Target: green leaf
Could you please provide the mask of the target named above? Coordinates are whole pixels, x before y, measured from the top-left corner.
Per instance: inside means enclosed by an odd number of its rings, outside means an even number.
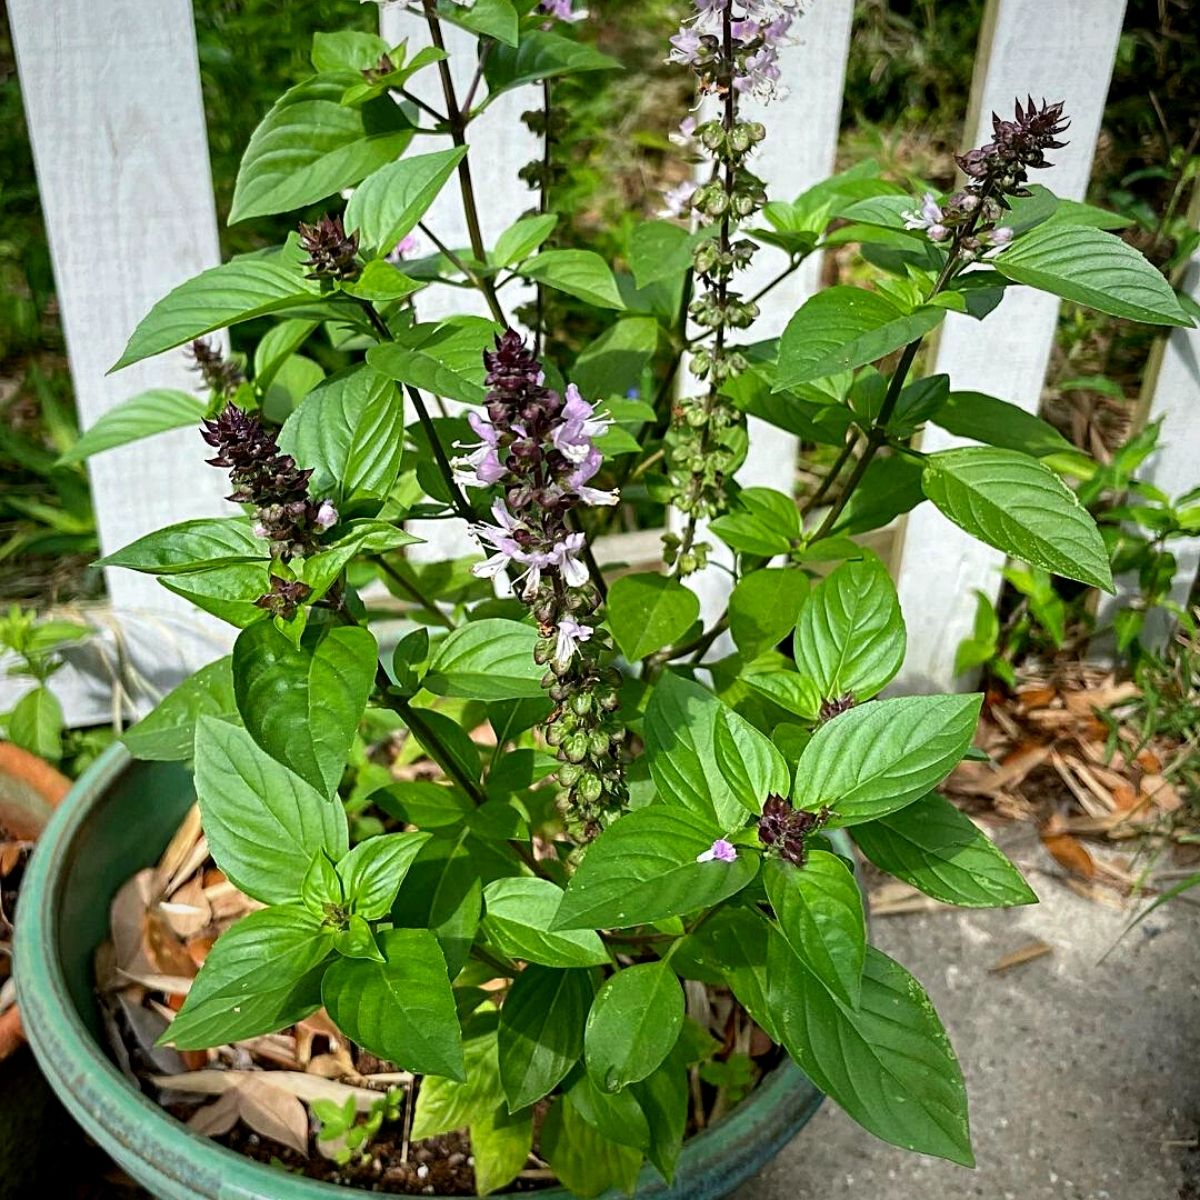
[[[794,500],[775,490],[763,487],[750,487],[740,491],[734,510],[711,521],[709,528],[735,550],[764,557],[787,553],[800,535],[800,518]]]
[[[873,556],[860,561],[843,563],[817,586],[802,610],[796,626],[794,651],[798,669],[814,681],[822,698],[836,699],[849,694],[860,702],[878,693],[895,675],[903,663],[906,647],[905,629],[894,584],[882,562]]]
[[[743,657],[750,660],[779,643],[793,630],[809,592],[809,578],[798,568],[766,568],[743,575],[734,588],[729,601],[730,632]]]
[[[380,256],[390,253],[401,239],[415,227],[468,151],[462,146],[423,155],[401,158],[377,169],[356,188],[346,207],[344,220],[347,232],[358,231],[362,245]]]
[[[563,891],[549,880],[529,877],[500,878],[487,885],[484,891],[486,909],[482,927],[489,941],[503,954],[512,959],[561,968],[607,965],[611,957],[599,937],[593,930],[580,930],[562,933],[549,932],[562,900]]]
[[[559,217],[554,212],[519,219],[500,235],[490,256],[491,264],[497,267],[510,267],[525,260],[549,237],[558,223]]]
[[[696,861],[726,831],[707,819],[684,809],[656,804],[624,814],[604,831],[592,845],[570,881],[551,929],[556,931],[576,929],[626,928],[675,916],[683,916],[718,903],[746,887],[756,876],[760,859],[755,851],[742,849],[734,862]]]
[[[660,796],[669,804],[689,809],[717,829],[713,836],[729,832],[745,822],[747,808],[757,812],[769,791],[787,790],[787,771],[767,740],[703,686],[668,672],[657,683],[646,711],[644,733],[648,765]]]
[[[438,13],[441,18],[478,34],[494,38],[508,46],[516,47],[519,39],[519,15],[510,0],[477,0],[469,9],[453,0],[439,0]]]
[[[603,308],[621,309],[625,307],[610,267],[598,253],[587,250],[550,250],[542,252],[522,265],[520,275]]]
[[[206,571],[217,565],[219,561],[252,562],[269,558],[266,543],[254,535],[249,518],[204,518],[183,522],[149,534],[101,560],[102,565],[120,567],[159,575]]]
[[[470,1139],[474,1162],[475,1189],[480,1196],[488,1195],[512,1182],[523,1170],[532,1148],[533,1134],[532,1112],[528,1110],[511,1115],[501,1107],[471,1122]]]
[[[397,892],[417,855],[431,835],[418,832],[401,832],[372,837],[357,844],[338,864],[338,874],[342,883],[345,900],[352,912],[368,920],[382,919],[390,910]]]
[[[685,1065],[678,1061],[679,1055],[673,1054],[662,1066],[645,1080],[632,1086],[630,1091],[635,1097],[648,1122],[650,1133],[650,1144],[646,1155],[668,1185],[672,1183],[685,1136],[689,1105],[688,1075]]]
[[[571,377],[584,396],[622,396],[640,385],[643,372],[653,357],[658,341],[658,322],[650,317],[629,317],[617,321],[579,355],[570,371]]]
[[[239,258],[205,271],[173,289],[157,303],[135,329],[120,359],[110,369],[110,373],[195,339],[207,333],[263,315],[313,303],[320,296],[317,282],[305,279],[299,267],[275,256]]]
[[[238,709],[249,732],[261,747],[323,794],[331,797],[341,780],[352,742],[376,676],[377,647],[373,634],[359,626],[308,627],[298,647],[269,621],[264,621],[243,630],[233,649],[233,668]]]
[[[929,332],[943,320],[946,311],[936,306],[920,307],[909,313],[883,294],[848,285],[840,285],[817,292],[793,316],[781,338],[775,392],[873,362]]]
[[[211,569],[160,577],[160,583],[170,591],[181,596],[199,608],[242,629],[263,619],[263,609],[256,604],[257,599],[270,590],[269,559],[253,562],[239,562]]]
[[[630,662],[635,662],[677,641],[688,631],[699,616],[700,607],[698,597],[675,578],[662,575],[655,571],[621,576],[610,587],[607,604],[608,623],[619,648]]]
[[[393,922],[397,927],[427,929],[435,935],[451,975],[457,975],[467,958],[479,924],[481,908],[481,885],[479,873],[467,850],[458,841],[436,836],[422,847],[402,883],[392,908]]]
[[[1072,444],[1051,425],[1016,405],[982,393],[969,392],[951,392],[946,403],[933,418],[933,423],[957,436],[982,442],[998,447],[1041,457],[1075,450]]]
[[[542,1153],[557,1178],[574,1196],[588,1200],[617,1189],[630,1197],[634,1194],[642,1161],[642,1152],[619,1144],[606,1137],[584,1119],[569,1096],[558,1098],[546,1115],[540,1137]]]
[[[772,931],[765,917],[757,908],[726,906],[721,909],[694,934],[685,939],[689,954],[676,954],[677,961],[689,957],[709,975],[718,979],[723,978],[738,1001],[762,1029],[776,1042],[780,1041],[769,1006],[767,967],[768,963],[768,938]]]
[[[268,390],[274,378],[283,366],[319,326],[319,322],[300,317],[285,319],[272,326],[262,337],[255,348],[253,362],[254,383],[264,392]]]
[[[870,464],[858,487],[853,492],[849,502],[834,525],[834,532],[850,537],[886,526],[895,518],[909,511],[923,501],[921,465],[907,458],[893,455],[885,458],[877,456]]]
[[[810,970],[839,999],[854,1009],[859,1003],[866,945],[866,932],[861,893],[852,872],[836,854],[811,848],[802,869],[775,857],[767,860],[763,869],[767,894],[784,937],[793,951]]]
[[[494,322],[479,317],[461,317],[435,324],[419,324],[397,334],[394,342],[372,347],[367,354],[367,360],[376,370],[391,378],[435,395],[473,405],[482,404],[485,394],[482,351],[491,347],[494,335],[498,329]]]
[[[201,715],[237,720],[230,656],[226,655],[202,668],[163,698],[154,709],[124,734],[121,740],[134,757],[145,761],[183,761],[192,758],[196,723]]]
[[[792,670],[753,671],[743,676],[744,682],[755,691],[790,712],[812,721],[818,718],[823,697],[821,691],[813,680]]]
[[[159,1041],[184,1050],[201,1049],[276,1032],[308,1016],[321,1006],[321,983],[325,961],[332,948],[332,930],[322,925],[320,918],[295,904],[285,904],[247,914],[217,939],[188,994],[183,1007]]]
[[[461,1080],[465,1078],[461,1032],[444,957],[432,932],[422,929],[391,929],[380,934],[379,941],[385,960],[382,964],[364,959],[340,959],[327,970],[321,989],[322,999],[332,1021],[354,1042],[384,1059],[414,1073],[442,1075]]]
[[[854,827],[854,840],[874,865],[942,902],[965,907],[1004,907],[1038,902],[1037,897],[1015,867],[966,815],[944,798],[933,792],[900,811]]]
[[[378,258],[367,262],[360,274],[354,280],[345,282],[341,286],[342,290],[350,295],[382,305],[406,298],[422,288],[424,284],[408,276],[395,265],[382,258]]]
[[[58,460],[60,465],[81,461],[99,452],[130,443],[162,432],[190,426],[198,426],[208,408],[201,399],[182,391],[163,388],[143,392],[119,404],[102,414]]]
[[[632,1089],[610,1092],[601,1090],[585,1070],[577,1072],[566,1092],[580,1115],[606,1137],[619,1144],[644,1151],[648,1150],[651,1140],[648,1120]]]
[[[375,67],[381,57],[391,49],[384,39],[377,34],[354,30],[345,30],[334,32],[314,32],[310,59],[316,72],[325,72],[341,70],[360,71]]]
[[[1018,452],[984,447],[969,447],[930,455],[925,462],[922,483],[926,495],[946,517],[973,536],[1021,560],[1063,576],[1112,592],[1113,584],[1107,552],[1093,518],[1061,479],[1040,461]]]
[[[286,421],[279,435],[280,450],[293,456],[300,466],[314,470],[309,491],[315,497],[332,497],[339,506],[370,498],[383,498],[390,492],[399,473],[404,442],[404,403],[392,380],[363,362],[331,376],[310,392]]]
[[[661,281],[677,277],[681,278],[692,265],[692,252],[698,241],[711,236],[711,231],[692,233],[674,221],[655,220],[642,222],[634,227],[630,240],[629,260],[637,288],[643,289]]]
[[[299,896],[302,882],[314,855],[323,849],[336,861],[346,853],[348,844],[347,821],[341,802],[327,800],[305,782],[259,748],[246,730],[205,714],[196,721],[195,778],[203,826],[213,858],[229,879],[245,893],[266,903],[285,903]]]
[[[1051,221],[1021,236],[992,261],[996,270],[1009,278],[1110,315],[1160,325],[1190,327],[1193,323],[1180,306],[1170,283],[1139,252],[1113,235],[1094,228]]]
[[[64,721],[61,705],[49,688],[42,686],[26,692],[16,703],[7,716],[7,737],[9,741],[32,754],[55,763],[62,757],[63,749],[62,740]]]
[[[464,1077],[461,1081],[430,1074],[422,1080],[415,1107],[411,1138],[418,1141],[460,1129],[486,1117],[505,1102],[500,1082],[497,1049],[497,1034],[493,1023],[486,1033],[468,1037],[463,1044]]]
[[[871,1133],[897,1146],[972,1166],[965,1088],[954,1052],[924,990],[903,968],[872,947],[867,950],[859,1009],[845,1007],[811,975],[778,934],[770,944],[769,976],[771,1008],[787,1050],[814,1083]]]
[[[353,913],[349,918],[345,927],[335,930],[334,939],[334,948],[337,953],[347,959],[366,960],[379,963],[384,961],[383,955],[378,946],[370,925],[364,917]]]
[[[619,62],[585,44],[548,31],[530,30],[525,32],[516,46],[500,44],[493,47],[485,65],[485,76],[489,89],[489,102],[504,91],[535,81],[567,74],[574,75],[589,71],[622,69]]]
[[[905,697],[871,702],[838,715],[820,727],[803,753],[797,768],[793,801],[796,807],[814,811],[826,806],[833,810],[835,823],[848,826],[877,818],[913,802],[946,777],[970,746],[983,697],[978,694]]]
[[[501,1009],[498,1040],[500,1078],[510,1111],[517,1112],[547,1095],[568,1073],[583,1051],[585,1021],[594,991],[591,973],[587,970],[550,968],[534,964],[526,967],[515,979]]]
[[[425,687],[436,694],[486,700],[498,700],[538,697],[542,694],[540,682],[545,670],[534,661],[533,655],[538,636],[536,629],[523,623],[499,618],[489,618],[464,624],[450,633],[437,649],[423,682]]]
[[[289,89],[274,105],[253,133],[238,172],[229,220],[232,225],[256,216],[287,212],[313,204],[357,183],[382,166],[398,158],[411,140],[414,132],[404,110],[385,95],[355,108],[340,103],[347,88],[363,83],[358,72],[341,70],[318,74]]]
[[[613,1092],[646,1078],[664,1062],[678,1039],[685,1015],[685,997],[678,978],[665,961],[638,964],[619,970],[606,981],[595,998],[587,1020],[584,1042],[585,1061],[589,1075],[598,1087],[606,1092]]]

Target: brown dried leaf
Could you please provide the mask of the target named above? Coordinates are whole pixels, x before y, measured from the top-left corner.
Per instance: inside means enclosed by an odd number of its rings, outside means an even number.
[[[110,923],[117,967],[131,974],[157,973],[150,957],[146,943],[145,925],[147,912],[154,899],[154,870],[148,867],[131,877],[116,894],[110,907]]]
[[[1043,830],[1041,834],[1042,843],[1055,860],[1065,869],[1087,880],[1093,879],[1096,873],[1096,865],[1091,855],[1079,840],[1068,833],[1049,833]]]
[[[220,1136],[230,1131],[237,1122],[239,1115],[238,1090],[233,1090],[222,1095],[211,1104],[197,1109],[187,1121],[187,1125],[193,1132],[210,1137]]]
[[[178,938],[185,940],[203,931],[211,922],[212,910],[199,878],[194,876],[172,893],[170,900],[161,901],[156,908]]]
[[[993,768],[988,764],[961,763],[951,778],[951,785],[955,790],[966,794],[992,796],[1007,791],[1018,784],[1051,753],[1049,746],[1027,740],[1005,756],[999,768]],[[965,772],[966,767],[979,767],[978,771]]]
[[[1036,709],[1045,708],[1052,704],[1059,694],[1054,686],[1033,686],[1019,689],[1016,694],[1016,699],[1021,709],[1026,712]]]
[[[155,893],[160,894],[167,893],[172,882],[191,855],[201,834],[201,822],[198,804],[192,804],[165,850],[154,873]],[[183,878],[195,871],[200,864],[198,862]]]
[[[146,912],[144,919],[145,952],[154,974],[188,977],[195,974],[196,967],[185,947],[176,936],[165,918],[157,909]]]
[[[18,841],[5,841],[0,843],[0,878],[5,877],[13,871],[22,859],[23,854],[29,843]]]
[[[1160,813],[1169,813],[1177,811],[1185,803],[1173,784],[1162,775],[1148,774],[1141,780],[1141,792]]]
[[[312,1057],[313,1043],[315,1038],[324,1037],[333,1045],[341,1045],[344,1041],[343,1036],[327,1015],[326,1011],[322,1008],[296,1024],[294,1028],[296,1047],[296,1057],[301,1064],[307,1064]]]
[[[240,1080],[247,1075],[268,1075],[272,1085],[306,1102],[318,1099],[329,1099],[338,1104],[344,1103],[347,1097],[352,1097],[359,1112],[366,1112],[382,1093],[364,1088],[355,1087],[308,1073],[286,1071],[256,1072],[212,1069],[171,1075],[155,1075],[149,1080],[157,1087],[182,1092],[205,1095],[220,1095],[238,1086]]]
[[[307,1110],[300,1100],[285,1090],[271,1085],[269,1080],[271,1073],[248,1073],[236,1089],[239,1115],[244,1122],[261,1135],[288,1147],[305,1157],[308,1153],[309,1122]]]
[[[990,967],[989,972],[998,973],[1039,958],[1052,952],[1054,947],[1039,939],[1030,942],[1004,956]]]

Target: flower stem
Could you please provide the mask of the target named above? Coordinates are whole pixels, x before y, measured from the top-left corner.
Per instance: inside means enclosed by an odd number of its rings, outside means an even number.
[[[487,262],[468,154],[464,154],[458,165],[458,175],[464,214],[473,255],[477,263],[482,264]],[[448,58],[443,57],[437,64],[446,109],[447,123],[454,146],[466,147],[466,118],[458,103]],[[436,14],[435,0],[423,0],[423,9],[433,45],[445,54],[445,43],[439,19]],[[508,323],[491,281],[479,275],[478,286],[494,319],[504,327]]]

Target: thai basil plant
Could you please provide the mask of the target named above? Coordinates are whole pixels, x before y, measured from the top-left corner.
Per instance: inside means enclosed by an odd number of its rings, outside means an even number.
[[[865,163],[792,198],[770,199],[754,168],[773,96],[783,88],[778,52],[801,17],[797,0],[700,0],[663,52],[695,77],[698,107],[678,132],[698,181],[668,196],[668,216],[635,227],[623,262],[553,243],[558,219],[544,173],[528,214],[488,246],[472,174],[474,121],[500,93],[535,82],[552,108],[554,77],[620,67],[579,40],[562,4],[424,2],[430,47],[414,52],[362,33],[317,35],[312,72],[266,114],[241,163],[232,221],[296,210],[304,219],[287,243],[206,271],[163,298],[135,330],[117,368],[189,344],[209,398],[157,391],[134,398],[87,433],[85,452],[192,423],[242,514],[182,523],[141,539],[106,562],[156,574],[167,588],[238,629],[232,652],[173,691],[126,739],[142,758],[191,760],[209,850],[228,879],[264,905],[218,939],[164,1040],[186,1050],[252,1038],[290,1025],[322,1006],[347,1039],[418,1077],[414,1137],[468,1127],[481,1191],[506,1186],[533,1146],[574,1193],[633,1188],[644,1159],[669,1181],[686,1134],[697,1065],[726,1052],[687,1015],[694,988],[732,996],[760,1031],[867,1130],[900,1146],[971,1165],[966,1098],[956,1056],[920,984],[868,941],[855,855],[945,903],[985,907],[1035,901],[1016,869],[935,788],[970,750],[980,695],[880,696],[905,658],[905,624],[885,565],[853,539],[927,500],[963,529],[1034,568],[1111,589],[1108,555],[1093,521],[1058,474],[1046,425],[1005,402],[917,372],[926,340],[951,312],[984,319],[1016,284],[1033,286],[1116,315],[1169,326],[1189,323],[1170,287],[1135,251],[1104,230],[1107,215],[1030,183],[1067,126],[1062,105],[1019,101],[988,142],[959,159],[966,182],[950,195],[898,187]],[[814,251],[856,245],[870,285],[829,287],[806,301],[777,341],[754,338],[759,299],[739,282],[752,257],[775,257],[778,283]],[[749,413],[791,433],[831,465],[814,495],[738,487]],[[548,360],[541,300],[515,316],[511,298],[557,292],[591,303],[608,328],[572,359]],[[592,551],[597,537],[633,520],[662,526],[667,504],[680,514],[661,565],[604,573]],[[479,551],[461,562],[406,555],[412,523],[466,522]],[[731,576],[726,612],[706,627],[685,578],[705,568],[718,541]],[[478,35],[474,82],[456,89],[444,48],[445,21]],[[470,245],[449,245],[424,218],[443,188],[460,194]],[[429,287],[478,296],[489,316],[424,317]],[[917,435],[928,421],[982,444],[925,455]],[[232,357],[205,335],[253,319],[261,337]],[[441,103],[418,102],[407,86],[417,72],[440,76]]]

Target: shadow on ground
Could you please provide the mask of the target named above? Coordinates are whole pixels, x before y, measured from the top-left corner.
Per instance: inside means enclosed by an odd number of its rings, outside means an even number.
[[[954,911],[885,918],[874,924],[872,941],[908,967],[926,987],[952,1038],[966,1075],[977,1164],[975,1172],[893,1148],[872,1138],[829,1103],[768,1168],[736,1194],[736,1200],[1141,1200],[1200,1200],[1200,907],[1183,901],[1162,907],[1125,938],[1102,964],[1099,960],[1125,926],[1127,915],[1078,896],[1064,885],[1030,829],[1016,829],[1001,841],[1041,897],[1040,905],[1008,911]],[[989,972],[990,965],[1036,938],[1051,944],[1052,954],[1000,973]]]

